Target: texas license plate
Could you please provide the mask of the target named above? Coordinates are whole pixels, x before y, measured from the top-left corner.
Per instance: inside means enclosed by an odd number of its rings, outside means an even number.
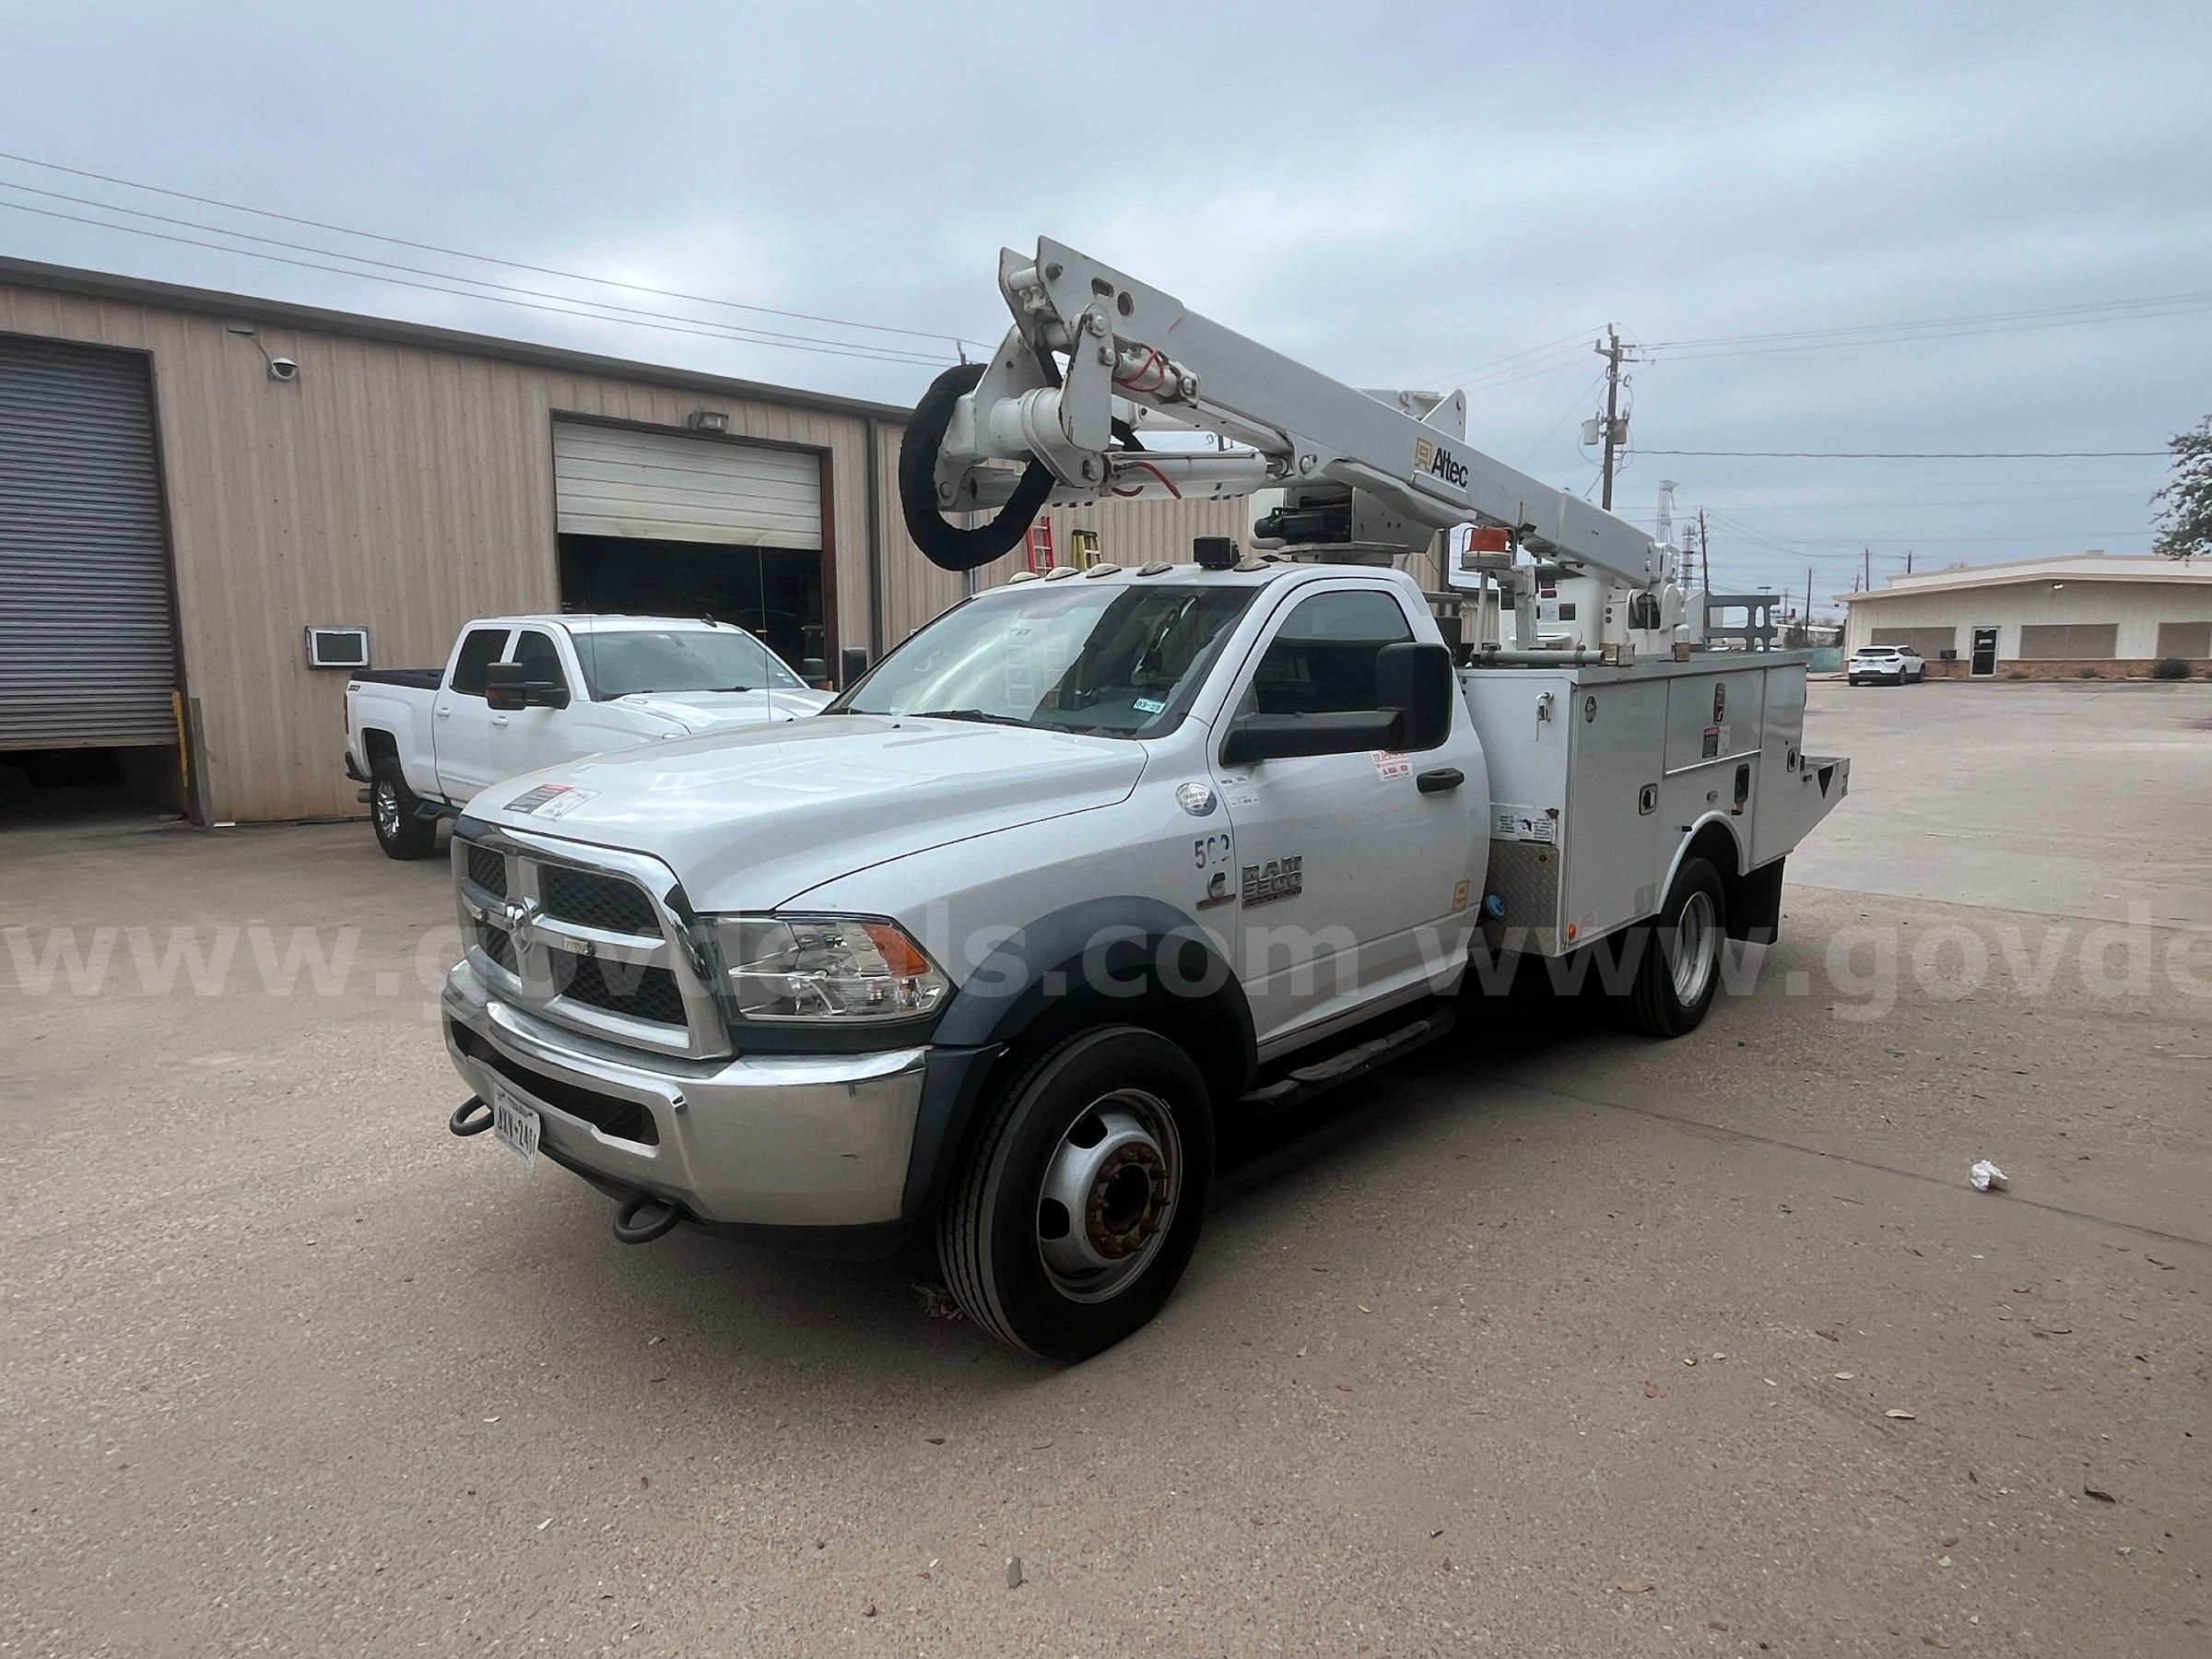
[[[534,1162],[539,1147],[541,1120],[538,1112],[503,1087],[495,1086],[492,1099],[493,1132],[497,1139],[529,1163]]]

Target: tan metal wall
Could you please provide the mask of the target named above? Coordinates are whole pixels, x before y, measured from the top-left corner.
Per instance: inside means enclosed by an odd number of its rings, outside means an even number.
[[[295,382],[271,382],[254,341],[228,334],[219,316],[0,285],[0,331],[133,348],[151,353],[187,686],[201,703],[215,815],[244,820],[360,811],[339,767],[344,674],[305,668],[301,629],[311,622],[367,625],[380,666],[441,663],[458,627],[473,615],[551,607],[559,603],[549,430],[556,413],[592,416],[678,429],[694,408],[725,408],[732,435],[818,447],[830,454],[831,517],[853,533],[837,538],[837,629],[842,642],[867,643],[865,421],[856,418],[399,344],[262,324],[261,345],[300,364]]]
[[[834,554],[836,644],[886,649],[960,598],[964,579],[929,565],[905,536],[895,492],[899,424],[877,421],[877,599],[871,596],[867,418],[655,382],[642,367],[637,378],[511,361],[455,349],[261,322],[256,341],[229,334],[220,314],[0,283],[0,331],[149,352],[187,688],[202,706],[209,798],[217,819],[252,820],[360,813],[341,765],[344,673],[307,669],[301,640],[308,624],[366,625],[379,667],[441,665],[459,627],[472,617],[559,606],[550,429],[555,416],[590,417],[679,430],[697,408],[726,411],[731,437],[803,445],[828,454],[827,528]],[[1246,504],[1231,500],[1166,505],[1115,504],[1053,516],[1059,548],[1078,524],[1100,529],[1107,558],[1123,564],[1189,559],[1192,537],[1211,533],[1246,539]],[[296,382],[270,381],[262,348],[300,363]],[[983,574],[987,584],[1019,569],[1018,556]]]

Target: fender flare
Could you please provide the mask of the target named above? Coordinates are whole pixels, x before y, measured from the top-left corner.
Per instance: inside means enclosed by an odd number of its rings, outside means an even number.
[[[946,1186],[992,1072],[1011,1043],[1068,995],[1128,1001],[1132,1016],[1174,993],[1150,972],[1168,951],[1185,982],[1206,986],[1194,1001],[1223,1032],[1233,1064],[1219,1068],[1232,1096],[1248,1085],[1258,1057],[1253,1016],[1241,985],[1217,944],[1187,914],[1154,898],[1123,895],[1084,901],[1035,919],[990,952],[957,991],[934,1030],[901,1208],[909,1222],[935,1206]]]
[[[1136,1001],[1146,991],[1127,989],[1173,952],[1178,974],[1186,983],[1205,986],[1196,995],[1224,1004],[1236,1038],[1247,1055],[1257,1053],[1254,1026],[1243,989],[1215,940],[1185,913],[1158,899],[1130,895],[1088,900],[1040,917],[994,947],[965,980],[936,1026],[933,1041],[948,1046],[975,1047],[1011,1041],[1049,1006],[1053,998],[1088,989]],[[1160,984],[1154,976],[1146,981],[1146,990]]]

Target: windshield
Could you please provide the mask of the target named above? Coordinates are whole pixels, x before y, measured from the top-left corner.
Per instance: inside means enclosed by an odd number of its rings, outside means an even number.
[[[594,698],[603,700],[645,692],[697,692],[803,688],[803,682],[756,638],[734,629],[590,630],[575,634],[576,648]]]
[[[830,708],[834,712],[948,717],[1121,736],[1153,735],[1177,725],[1229,632],[1257,590],[1248,587],[1141,583],[1109,578],[1042,584],[954,608],[916,634]]]

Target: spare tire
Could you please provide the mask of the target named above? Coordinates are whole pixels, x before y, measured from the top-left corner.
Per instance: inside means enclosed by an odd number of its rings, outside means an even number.
[[[1031,460],[1011,498],[989,523],[970,530],[947,523],[938,508],[935,475],[938,453],[958,400],[973,390],[986,371],[982,364],[960,364],[937,376],[917,404],[901,440],[898,477],[903,519],[910,536],[933,564],[951,571],[975,570],[1007,553],[1019,543],[1053,489],[1055,478],[1042,464]]]

